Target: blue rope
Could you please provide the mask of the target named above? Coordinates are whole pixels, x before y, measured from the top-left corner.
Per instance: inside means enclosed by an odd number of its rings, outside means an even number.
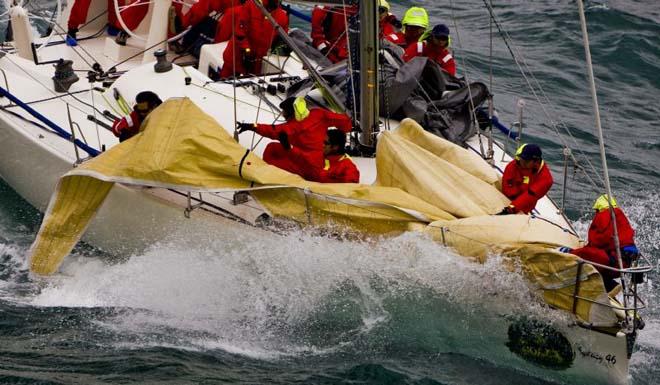
[[[288,4],[282,4],[282,7],[287,13],[292,15],[304,21],[311,22],[311,16],[308,15],[292,7]]]
[[[492,125],[499,129],[502,133],[511,138],[514,138],[518,135],[499,121],[498,117],[494,116],[493,116],[491,120]],[[483,117],[487,119],[488,117],[488,112],[483,108],[477,108],[478,112],[483,115]]]
[[[6,97],[14,103],[51,129],[59,136],[67,140],[71,141],[72,135],[68,132],[35,110],[2,87],[0,87],[0,97]],[[91,147],[77,139],[75,139],[74,144],[81,149],[86,152],[91,156],[94,157],[100,154],[100,151]]]

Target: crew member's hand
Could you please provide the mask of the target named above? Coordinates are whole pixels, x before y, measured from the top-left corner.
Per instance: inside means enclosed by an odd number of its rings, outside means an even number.
[[[515,214],[516,212],[516,210],[514,206],[508,205],[510,206],[505,207],[503,210],[496,214],[497,215],[504,215]]]
[[[237,122],[236,125],[237,131],[239,134],[248,131],[254,131],[256,126],[252,123],[242,122]]]
[[[256,57],[254,53],[250,48],[246,48],[243,53],[243,64],[245,68],[249,73],[253,72],[253,67],[255,63],[256,59]]]
[[[284,149],[288,151],[291,147],[289,142],[287,133],[285,132],[280,132],[278,136],[279,141],[283,147]]]

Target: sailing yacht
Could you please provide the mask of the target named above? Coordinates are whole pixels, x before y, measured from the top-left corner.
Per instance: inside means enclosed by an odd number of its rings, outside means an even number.
[[[59,1],[50,36],[35,38],[29,22],[32,15],[19,5],[10,9],[14,40],[0,60],[4,83],[0,90],[4,102],[0,114],[0,176],[18,193],[46,215],[31,251],[31,270],[38,274],[53,274],[79,239],[111,253],[131,253],[175,231],[182,223],[219,232],[230,225],[286,234],[291,228],[318,228],[331,235],[341,227],[358,239],[418,230],[462,255],[482,261],[494,252],[521,263],[523,271],[548,307],[571,318],[563,325],[548,325],[531,320],[512,321],[508,330],[499,331],[507,342],[495,348],[499,354],[517,358],[523,370],[560,379],[588,378],[599,383],[625,384],[636,335],[641,324],[638,312],[644,306],[631,275],[651,269],[644,264],[620,270],[622,277],[621,293],[607,293],[594,266],[557,249],[561,246],[576,247],[581,243],[566,216],[550,198],[541,199],[532,215],[493,216],[509,201],[498,191],[499,173],[511,159],[504,145],[494,142],[492,132],[497,123],[491,104],[477,116],[479,85],[469,84],[446,90],[439,101],[463,100],[467,106],[468,133],[457,144],[425,131],[417,122],[380,112],[404,87],[381,81],[381,69],[396,66],[396,55],[378,46],[377,1],[359,1],[358,56],[341,65],[322,68],[304,53],[293,32],[277,31],[294,51],[288,56],[269,55],[262,75],[213,82],[207,70],[222,64],[217,57],[223,46],[203,47],[198,67],[177,64],[178,57],[165,51],[168,39],[166,21],[172,0],[149,1],[149,12],[124,47],[103,34],[105,0],[92,2],[90,23],[79,31],[78,46],[67,46],[61,14],[66,15]],[[354,160],[360,170],[360,184],[318,184],[263,163],[260,157],[270,140],[251,133],[238,136],[234,128],[237,121],[279,121],[279,102],[292,95],[306,95],[310,103],[350,112],[362,130],[353,134]],[[166,102],[149,116],[140,135],[121,144],[108,128],[114,118],[128,112],[127,102],[144,89],[154,91]],[[74,80],[83,69],[88,79]],[[115,8],[121,20],[121,9],[115,0]],[[341,93],[342,85],[354,91]],[[354,73],[362,74],[354,83]]]

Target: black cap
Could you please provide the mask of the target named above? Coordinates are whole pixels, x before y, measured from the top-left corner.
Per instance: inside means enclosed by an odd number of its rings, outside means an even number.
[[[519,156],[521,159],[528,160],[542,160],[542,153],[541,149],[538,145],[534,144],[528,144],[523,147],[522,151]]]
[[[437,25],[432,28],[431,35],[436,37],[440,37],[445,36],[443,37],[448,37],[450,34],[449,28],[447,26],[443,24],[438,24],[440,25]]]

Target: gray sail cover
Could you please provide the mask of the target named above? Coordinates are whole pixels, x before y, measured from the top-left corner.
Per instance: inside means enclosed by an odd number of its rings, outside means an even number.
[[[463,81],[453,77],[442,71],[439,65],[425,57],[416,57],[406,63],[402,61],[400,48],[384,44],[381,51],[379,107],[381,117],[400,120],[410,118],[416,121],[426,130],[458,144],[463,144],[467,138],[475,133],[477,125],[473,121],[473,111],[485,101],[488,95],[488,89],[483,83],[477,82],[468,85]],[[360,93],[357,82],[351,87],[347,62],[342,62],[325,67],[320,73],[346,106],[351,106],[353,100],[358,101]],[[288,94],[306,95],[316,86],[312,79],[305,79],[289,88]],[[297,36],[307,50],[315,50],[309,43],[302,41],[302,36]],[[355,97],[352,96],[355,88]]]

